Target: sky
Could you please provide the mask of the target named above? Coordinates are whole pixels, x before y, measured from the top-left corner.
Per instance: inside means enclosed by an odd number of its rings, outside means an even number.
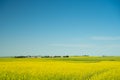
[[[100,55],[120,56],[120,1],[118,0],[0,0],[0,56],[10,56],[31,55],[82,55],[92,55],[97,56],[95,55],[102,56]]]

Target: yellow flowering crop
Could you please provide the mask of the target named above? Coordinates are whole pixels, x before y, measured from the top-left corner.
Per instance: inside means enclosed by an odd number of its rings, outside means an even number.
[[[6,61],[8,62],[2,61],[0,63],[0,80],[120,80],[120,62],[114,61],[105,61],[90,63],[81,62],[69,61],[46,61],[34,61],[30,60],[24,61],[18,60],[20,61],[12,61],[14,62]]]

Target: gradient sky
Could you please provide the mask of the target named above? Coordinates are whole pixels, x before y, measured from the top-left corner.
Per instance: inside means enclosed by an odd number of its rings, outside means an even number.
[[[0,56],[5,56],[26,55],[87,55],[120,55],[120,1],[118,0],[0,0]]]

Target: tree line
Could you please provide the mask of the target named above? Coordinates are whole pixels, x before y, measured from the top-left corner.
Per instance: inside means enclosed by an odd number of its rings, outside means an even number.
[[[67,55],[65,56],[13,56],[16,58],[68,58],[70,56]]]

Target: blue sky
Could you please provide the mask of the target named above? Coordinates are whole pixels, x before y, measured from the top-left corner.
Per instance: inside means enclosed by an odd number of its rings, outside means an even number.
[[[84,54],[93,55],[120,55],[120,1],[118,0],[0,0],[0,56],[4,56],[25,55],[86,55]]]

